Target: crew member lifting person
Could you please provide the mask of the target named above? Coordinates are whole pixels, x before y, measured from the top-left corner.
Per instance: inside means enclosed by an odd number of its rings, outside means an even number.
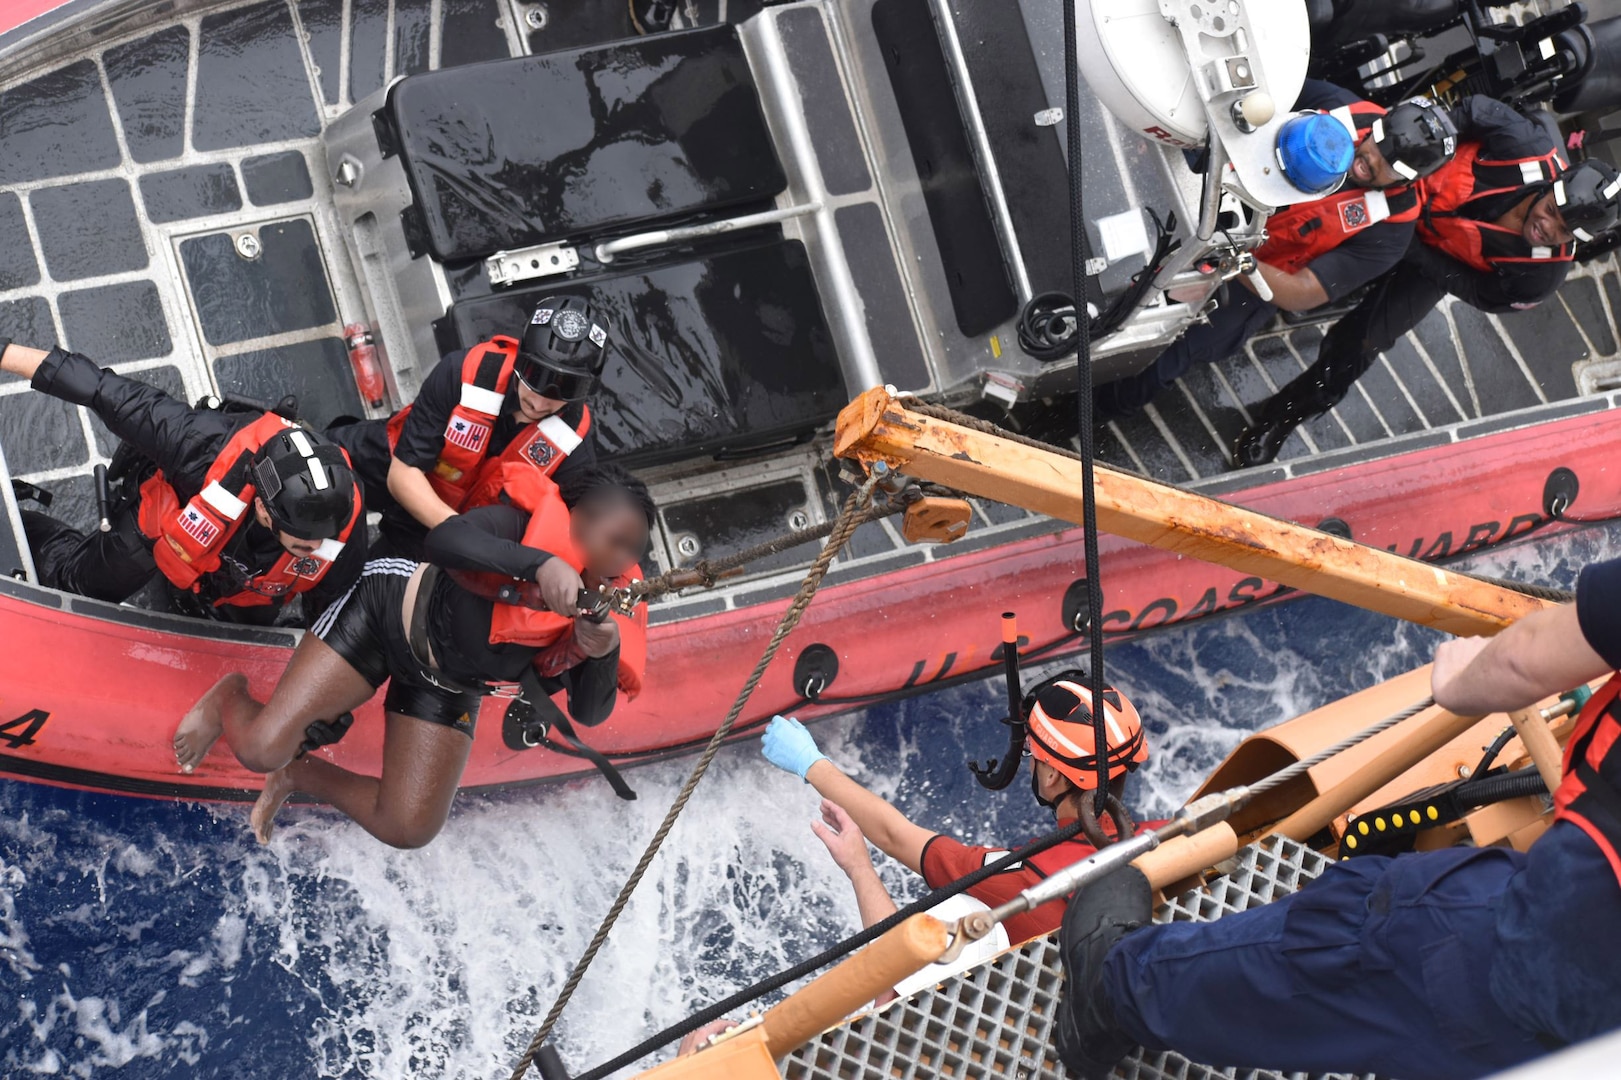
[[[1297,107],[1324,111],[1291,119],[1280,137],[1280,159],[1296,163],[1289,176],[1300,187],[1329,193],[1276,211],[1268,221],[1268,241],[1255,252],[1259,273],[1274,293],[1271,302],[1260,299],[1246,276],[1205,322],[1193,327],[1141,373],[1100,387],[1095,395],[1100,416],[1108,420],[1131,415],[1194,365],[1218,362],[1239,351],[1247,340],[1270,322],[1277,309],[1302,313],[1342,299],[1395,266],[1408,246],[1421,208],[1422,190],[1417,181],[1448,162],[1457,148],[1457,134],[1448,116],[1427,98],[1413,98],[1389,111],[1327,82],[1307,80]]]
[[[581,592],[640,575],[635,563],[645,551],[656,512],[645,485],[621,470],[608,467],[575,472],[561,489],[541,476],[514,484],[507,502],[448,517],[424,541],[428,565],[391,557],[368,562],[359,581],[324,613],[301,641],[266,704],[254,699],[242,674],[227,675],[181,721],[174,739],[177,761],[186,773],[198,767],[221,734],[244,767],[270,774],[251,817],[256,836],[267,842],[279,807],[295,791],[335,806],[386,844],[417,848],[434,839],[446,819],[468,757],[481,699],[499,684],[533,685],[531,672],[538,674],[541,694],[567,689],[569,712],[578,723],[593,725],[607,719],[621,690],[631,697],[639,690],[645,663],[645,608],[633,620],[616,614],[600,621],[580,608]],[[329,725],[369,700],[386,681],[386,725],[381,776],[360,776],[302,750],[312,725]],[[503,584],[533,599],[491,599]]]
[[[176,610],[240,622],[269,623],[293,597],[303,595],[306,624],[355,581],[365,560],[366,539],[361,495],[342,449],[277,414],[189,407],[153,387],[101,368],[84,356],[54,348],[48,353],[0,340],[0,370],[29,379],[36,390],[92,410],[116,437],[146,459],[147,475],[124,477],[123,494],[109,509],[109,529],[84,534],[45,514],[24,510],[22,519],[43,585],[103,600],[122,603],[163,573]],[[138,497],[126,494],[139,481]]]
[[[415,401],[388,420],[367,420],[332,426],[328,435],[349,451],[361,476],[369,506],[382,513],[381,536],[388,553],[417,559],[425,532],[458,512],[497,501],[502,463],[521,460],[560,481],[595,464],[596,454],[588,398],[597,387],[607,354],[607,328],[589,303],[577,297],[552,296],[538,303],[520,339],[503,335],[443,358],[424,382]]]
[[[969,845],[910,821],[902,812],[839,770],[817,747],[812,736],[799,721],[778,716],[768,725],[761,749],[769,762],[804,779],[829,803],[842,810],[875,846],[923,877],[931,888],[938,888],[1006,854],[1005,850]],[[1094,728],[1086,675],[1071,670],[1037,685],[1026,697],[1032,793],[1038,802],[1053,811],[1061,827],[1088,813],[1097,785]],[[1052,871],[1080,860],[1096,849],[1079,835],[969,889],[967,894],[995,908]],[[1133,706],[1113,690],[1105,693],[1111,795],[1121,800],[1127,775],[1147,759],[1148,750],[1140,719]],[[1061,900],[1009,919],[1005,926],[1009,939],[1016,944],[1056,929],[1064,912]],[[859,890],[868,882],[854,881]]]
[[[1136,868],[1127,868],[1076,894],[1062,925],[1066,984],[1058,1019],[1060,1054],[1075,1076],[1102,1077],[1134,1046],[1172,1050],[1213,1066],[1463,1080],[1490,1073],[1621,1026],[1621,685],[1618,673],[1584,707],[1567,749],[1554,823],[1524,854],[1504,847],[1463,847],[1386,857],[1367,855],[1330,866],[1319,879],[1283,899],[1211,922],[1146,926],[1151,911],[1150,884]],[[1575,603],[1530,614],[1494,638],[1452,640],[1437,648],[1432,678],[1435,702],[1464,717],[1517,710],[1621,668],[1621,559],[1589,566],[1578,579]]]
[[[1335,406],[1374,360],[1422,320],[1448,292],[1481,311],[1501,313],[1532,307],[1554,293],[1569,271],[1576,245],[1614,226],[1621,206],[1621,176],[1609,165],[1591,159],[1570,167],[1556,134],[1498,101],[1475,94],[1449,112],[1462,144],[1449,166],[1424,181],[1425,207],[1414,238],[1399,265],[1327,333],[1314,364],[1256,410],[1254,423],[1238,440],[1234,458],[1240,467],[1273,461],[1286,438],[1299,424]]]

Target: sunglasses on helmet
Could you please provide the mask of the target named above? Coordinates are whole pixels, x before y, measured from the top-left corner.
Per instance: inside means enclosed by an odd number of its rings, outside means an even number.
[[[548,399],[572,402],[586,399],[596,387],[597,379],[595,375],[585,372],[565,372],[546,367],[520,356],[513,372],[523,386],[532,392]]]

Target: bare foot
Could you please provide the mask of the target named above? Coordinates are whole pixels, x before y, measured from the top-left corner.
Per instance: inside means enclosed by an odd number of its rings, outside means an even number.
[[[221,707],[231,694],[246,693],[246,677],[238,672],[226,676],[217,683],[189,710],[179,723],[173,739],[173,746],[176,758],[182,772],[188,774],[202,761],[222,732]]]
[[[287,799],[296,789],[293,773],[296,761],[266,775],[264,787],[250,814],[250,826],[260,844],[269,844],[274,828],[274,818]]]

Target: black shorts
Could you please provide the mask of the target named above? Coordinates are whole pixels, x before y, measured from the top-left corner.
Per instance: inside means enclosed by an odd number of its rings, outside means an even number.
[[[384,708],[473,735],[482,695],[438,685],[413,655],[405,634],[401,611],[408,583],[418,564],[403,559],[380,559],[367,562],[358,581],[323,613],[311,630],[375,687],[388,683]]]

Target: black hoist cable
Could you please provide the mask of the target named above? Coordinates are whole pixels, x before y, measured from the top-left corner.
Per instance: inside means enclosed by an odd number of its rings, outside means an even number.
[[[1076,315],[1076,360],[1080,451],[1083,460],[1082,483],[1085,569],[1090,616],[1087,628],[1089,641],[1091,706],[1097,776],[1094,810],[1100,818],[1106,811],[1110,791],[1104,668],[1103,597],[1099,575],[1099,552],[1094,471],[1095,443],[1093,404],[1093,376],[1090,353],[1091,332],[1086,265],[1087,238],[1083,204],[1080,74],[1078,59],[1078,5],[1066,2],[1064,32],[1068,177],[1071,230],[1071,266]]]

